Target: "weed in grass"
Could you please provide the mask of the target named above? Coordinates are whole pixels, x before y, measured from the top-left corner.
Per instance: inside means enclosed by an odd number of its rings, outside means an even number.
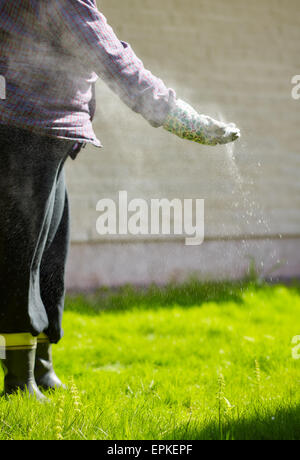
[[[80,415],[81,413],[82,405],[80,395],[78,389],[76,385],[73,376],[70,380],[70,386],[69,384],[70,390],[70,394],[71,394],[74,411],[75,416],[76,415]]]
[[[65,398],[63,394],[61,394],[58,399],[57,404],[57,413],[55,423],[55,436],[56,440],[63,440],[63,418],[64,414]]]
[[[261,395],[261,372],[258,360],[255,360],[255,379],[257,391],[257,395],[259,399]]]

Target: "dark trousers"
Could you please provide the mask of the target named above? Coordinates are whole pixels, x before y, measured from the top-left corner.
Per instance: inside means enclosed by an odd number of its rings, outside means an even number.
[[[63,168],[65,161],[74,149],[74,142],[34,134],[19,129],[0,126],[0,334],[21,333],[28,332],[35,336],[43,332],[47,334],[51,343],[57,343],[63,335],[61,326],[64,303],[65,289],[64,285],[65,267],[69,243],[69,208]]]

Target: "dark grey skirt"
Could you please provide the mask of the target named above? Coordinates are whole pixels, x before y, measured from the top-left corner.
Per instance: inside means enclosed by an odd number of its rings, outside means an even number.
[[[74,142],[33,134],[27,131],[0,125],[0,334],[19,333],[30,332],[34,337],[43,332],[47,334],[52,343],[57,343],[63,335],[61,326],[64,303],[65,288],[64,283],[66,261],[69,243],[69,208],[63,167],[66,160],[78,146]]]

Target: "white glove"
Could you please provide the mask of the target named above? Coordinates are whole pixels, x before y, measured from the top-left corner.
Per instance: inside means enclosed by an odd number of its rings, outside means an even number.
[[[168,116],[163,126],[168,131],[178,136],[183,139],[187,139],[205,145],[210,145],[225,144],[237,140],[240,136],[240,131],[234,123],[227,124],[213,119],[210,117],[197,113],[190,105],[179,99],[175,103]]]

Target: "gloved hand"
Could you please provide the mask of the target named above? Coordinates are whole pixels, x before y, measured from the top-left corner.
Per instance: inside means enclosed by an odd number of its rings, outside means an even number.
[[[179,99],[178,99],[171,110],[163,126],[168,131],[178,136],[183,139],[187,139],[201,144],[208,145],[226,144],[237,140],[240,136],[240,131],[234,123],[227,124],[213,119],[210,117],[197,113],[190,105]]]

